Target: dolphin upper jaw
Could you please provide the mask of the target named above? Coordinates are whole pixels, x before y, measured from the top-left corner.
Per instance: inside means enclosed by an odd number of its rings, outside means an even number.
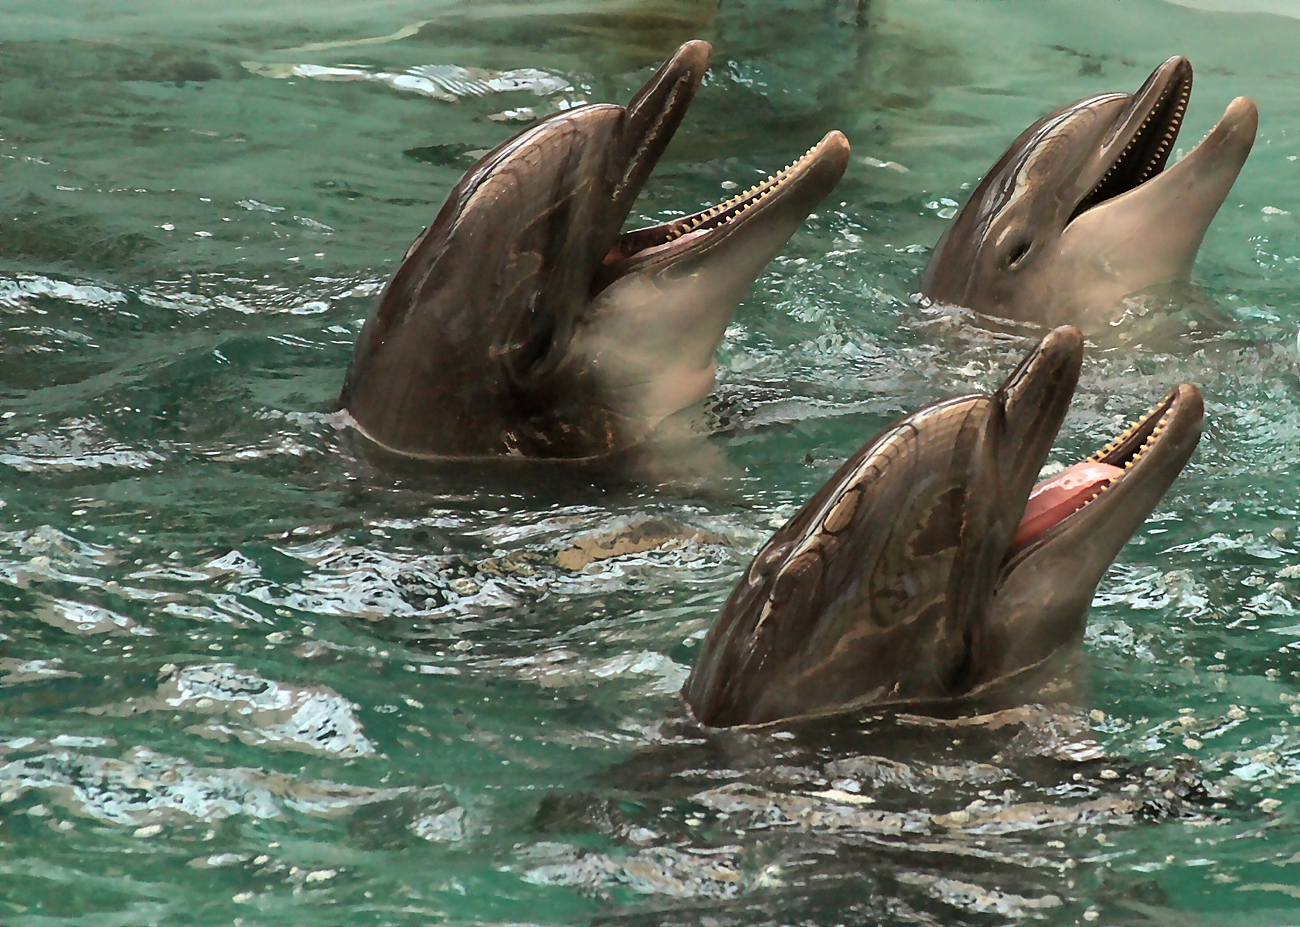
[[[1077,101],[1044,117],[1021,134],[977,186],[943,234],[922,276],[921,292],[932,301],[962,305],[989,315],[1054,324],[1092,324],[1108,316],[1124,296],[1154,284],[1187,279],[1206,231],[1251,150],[1257,125],[1255,107],[1246,97],[1234,100],[1215,129],[1183,159],[1166,169],[1191,93],[1191,68],[1184,58],[1173,58],[1161,65],[1135,94],[1109,94]]]
[[[1012,536],[1073,395],[1082,359],[1082,335],[1068,326],[1051,332],[994,395],[948,400],[909,417],[858,451],[756,555],[706,637],[682,694],[699,722],[717,726],[760,724],[791,718],[840,713],[880,704],[915,704],[975,695],[1005,685],[1044,665],[1079,640],[1096,584],[1116,554],[1164,494],[1193,451],[1199,438],[1202,404],[1196,388],[1183,384],[1093,458],[1124,470],[1106,489],[1033,540],[1013,550]]]
[[[1185,57],[1175,56],[1158,66],[1134,94],[1107,94],[1066,107],[1077,112],[1090,111],[1104,128],[1094,155],[1085,159],[1080,179],[1084,186],[1077,190],[1070,220],[1086,209],[1158,174],[1169,159],[1190,99],[1193,80],[1191,65]]]

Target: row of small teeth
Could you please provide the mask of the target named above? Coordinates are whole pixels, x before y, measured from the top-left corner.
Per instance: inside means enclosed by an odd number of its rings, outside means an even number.
[[[1152,407],[1146,414],[1134,422],[1120,435],[1111,441],[1106,446],[1089,457],[1088,461],[1101,462],[1104,457],[1118,448],[1140,427],[1147,422],[1159,407],[1159,405]],[[1126,473],[1145,453],[1162,433],[1173,407],[1165,411],[1141,446],[1124,464],[1123,468]],[[1113,477],[1100,487],[1083,505],[1086,505],[1110,488],[1122,475]]]
[[[1165,136],[1155,154],[1144,170],[1136,186],[1144,182],[1152,176],[1154,168],[1177,134],[1190,96],[1190,86],[1182,84],[1182,92],[1173,117],[1170,121]],[[1132,137],[1119,157],[1115,160],[1102,178],[1093,189],[1095,193],[1109,180],[1128,155],[1147,127],[1155,113],[1160,112],[1160,105],[1164,97],[1163,93],[1142,124]]]
[[[1168,126],[1165,135],[1148,165],[1139,179],[1138,184],[1143,183],[1152,176],[1165,153],[1177,135],[1186,109],[1191,89],[1185,85]],[[1152,118],[1148,116],[1148,121]]]
[[[733,215],[726,218],[723,224],[733,221],[739,216],[776,190],[788,174],[809,156],[816,147],[815,145],[801,157],[775,174],[771,175],[756,185],[724,202],[714,206],[695,216],[689,221],[675,228],[668,235],[665,241],[672,241],[697,229],[705,223],[733,208],[752,196],[753,200],[747,203]]]

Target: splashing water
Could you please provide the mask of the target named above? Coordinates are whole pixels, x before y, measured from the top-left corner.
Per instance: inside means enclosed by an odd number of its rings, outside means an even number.
[[[853,923],[1282,923],[1296,920],[1300,784],[1300,561],[1296,470],[1300,437],[1300,279],[1295,18],[1144,1],[1121,5],[852,2],[417,4],[98,3],[18,0],[5,8],[0,255],[0,598],[0,921],[6,924]],[[951,212],[1010,140],[1043,112],[1083,95],[1131,89],[1170,54],[1190,56],[1198,77],[1185,135],[1194,140],[1238,93],[1253,96],[1262,111],[1257,147],[1209,233],[1191,285],[1135,294],[1090,347],[1079,392],[1052,461],[1080,460],[1180,379],[1205,391],[1208,429],[1195,459],[1101,584],[1080,661],[1074,708],[1023,708],[959,723],[882,717],[827,731],[703,734],[683,722],[676,694],[703,633],[754,549],[861,443],[888,421],[935,399],[997,384],[1034,335],[982,330],[971,317],[914,303],[918,274]],[[712,72],[633,216],[658,223],[720,201],[840,127],[855,147],[845,180],[755,285],[721,347],[704,483],[560,488],[524,474],[510,480],[386,474],[362,459],[332,410],[354,339],[380,288],[461,173],[523,121],[589,101],[625,101],[663,55],[691,36],[714,43]]]

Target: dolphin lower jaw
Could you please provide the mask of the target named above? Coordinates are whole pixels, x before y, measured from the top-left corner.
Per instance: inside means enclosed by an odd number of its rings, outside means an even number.
[[[793,164],[730,201],[673,222],[625,234],[607,258],[603,276],[608,282],[594,297],[579,322],[570,353],[576,366],[586,366],[608,401],[644,434],[667,416],[703,398],[713,386],[716,351],[741,299],[799,226],[838,181],[847,163],[848,145],[841,134],[833,131]]]
[[[1206,231],[1229,192],[1252,147],[1258,122],[1257,110],[1249,98],[1239,97],[1230,104],[1220,122],[1182,159],[1147,180],[1079,213],[1065,228],[1057,246],[1056,277],[1072,301],[1115,304],[1122,297],[1152,284],[1188,279]]]
[[[1137,144],[1137,153],[1130,154],[1131,149],[1125,149],[1110,166],[1103,177],[1075,206],[1067,222],[1067,228],[1091,212],[1102,211],[1142,198],[1142,194],[1175,201],[1181,193],[1191,192],[1207,184],[1211,188],[1198,198],[1196,214],[1208,212],[1207,225],[1228,192],[1252,147],[1258,123],[1257,109],[1248,97],[1239,97],[1231,101],[1220,120],[1189,152],[1172,166],[1165,167],[1180,128],[1187,101],[1184,97],[1179,107],[1166,117],[1172,120],[1163,130],[1157,123],[1154,132],[1163,134],[1155,151],[1148,151],[1137,137],[1130,144]],[[1180,214],[1186,211],[1186,204],[1179,206]]]
[[[623,233],[605,258],[604,272],[607,283],[634,272],[648,262],[663,266],[710,247],[746,225],[767,217],[776,207],[794,201],[802,211],[795,228],[834,186],[847,165],[849,146],[842,133],[833,130],[797,160],[735,197],[694,214],[663,223]]]

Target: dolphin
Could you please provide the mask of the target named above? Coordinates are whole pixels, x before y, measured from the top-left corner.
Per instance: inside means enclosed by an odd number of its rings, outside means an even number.
[[[1082,335],[1076,327],[1059,327],[1048,334],[995,393],[940,401],[902,420],[860,448],[757,553],[710,629],[682,693],[697,722],[718,728],[853,711],[868,706],[935,704],[1007,691],[1014,682],[1043,677],[1080,642],[1095,588],[1118,552],[1167,491],[1198,443],[1204,406],[1197,387],[1181,383],[1135,423],[1087,460],[1034,487],[1076,387],[1082,360]]]
[[[844,173],[849,151],[844,135],[832,131],[794,163],[723,204],[651,227],[621,231],[635,200],[672,137],[707,69],[710,46],[700,40],[684,44],[624,107],[604,103],[571,108],[525,129],[484,156],[457,183],[433,223],[414,241],[360,333],[338,401],[358,430],[384,449],[420,458],[592,458],[616,452],[643,440],[661,420],[707,395],[714,382],[714,354],[736,307],[757,276]]]
[[[1183,158],[1166,169],[1191,94],[1192,68],[1186,58],[1174,57],[1157,67],[1135,94],[1111,93],[1079,100],[1046,115],[1023,132],[982,179],[942,235],[921,278],[921,295],[931,301],[964,306],[988,315],[1049,325],[1068,323],[1091,326],[1106,319],[1124,296],[1150,285],[1188,279],[1204,234],[1235,180],[1253,144],[1259,118],[1254,103],[1244,96],[1232,100],[1218,124]]]

